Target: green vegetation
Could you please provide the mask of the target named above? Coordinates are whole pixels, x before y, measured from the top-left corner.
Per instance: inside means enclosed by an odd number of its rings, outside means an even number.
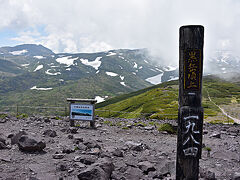
[[[174,125],[167,123],[163,123],[165,124],[160,124],[158,128],[158,131],[165,131],[171,134],[176,134],[177,133],[177,129],[172,126]]]
[[[103,117],[110,117],[133,118],[144,118],[155,119],[164,120],[162,119],[176,120],[178,117],[178,81],[170,81],[131,93],[115,97],[97,105],[97,109],[96,114]],[[204,109],[204,119],[213,123],[232,123],[232,120],[228,119],[224,120],[225,121],[220,120],[212,119],[212,117],[223,116],[220,110],[214,103],[218,105],[240,104],[240,86],[237,84],[225,81],[220,79],[213,76],[203,77],[202,101],[202,105]],[[208,96],[210,96],[212,101],[211,102]]]
[[[0,114],[0,119],[4,119],[5,118],[9,116],[6,114]]]
[[[211,148],[206,146],[207,147],[202,148],[205,150],[210,152],[212,149]]]
[[[24,113],[20,114],[19,114],[16,116],[18,120],[19,119],[28,118],[28,115]]]
[[[207,155],[207,157],[210,157],[210,152],[213,150],[211,148],[206,146],[206,147],[203,148],[204,150],[208,152]]]
[[[232,119],[228,118],[224,118],[220,120],[220,119],[209,120],[208,123],[213,124],[233,124],[234,122]]]

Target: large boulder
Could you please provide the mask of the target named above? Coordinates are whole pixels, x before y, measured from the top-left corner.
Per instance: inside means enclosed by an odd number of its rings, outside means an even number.
[[[26,135],[28,134],[24,131],[19,131],[18,133],[12,136],[11,137],[11,144],[13,145],[18,143],[20,138],[24,135]]]
[[[26,152],[32,152],[41,151],[46,147],[46,143],[41,141],[38,141],[34,139],[30,138],[26,136],[21,136],[21,137],[18,142],[17,144],[20,150]]]
[[[95,163],[91,165],[85,170],[79,173],[78,178],[80,180],[109,180],[114,169],[114,165],[113,164],[109,159],[105,158],[101,158]]]

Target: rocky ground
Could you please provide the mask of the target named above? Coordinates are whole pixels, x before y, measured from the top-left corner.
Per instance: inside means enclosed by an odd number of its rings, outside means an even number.
[[[104,180],[111,179],[115,180],[142,179],[175,179],[175,170],[176,146],[177,136],[164,131],[159,132],[155,124],[156,120],[124,119],[108,119],[98,118],[96,121],[96,129],[91,129],[88,123],[79,122],[78,127],[69,127],[69,122],[67,118],[49,117],[27,117],[18,119],[9,115],[0,119],[0,179],[23,180],[27,179],[38,180],[82,179],[83,180],[93,179]],[[203,142],[204,145],[202,157],[200,161],[200,178],[205,179],[240,179],[240,125],[215,125],[205,124]],[[176,126],[174,120],[169,122]]]

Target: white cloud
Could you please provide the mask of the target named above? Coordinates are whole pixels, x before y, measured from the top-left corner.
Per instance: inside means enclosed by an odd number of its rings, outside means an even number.
[[[0,0],[1,5],[0,10],[0,30],[4,28],[10,28],[18,31],[18,36],[13,39],[21,43],[40,43],[50,48],[56,52],[90,52],[108,50],[116,48],[149,48],[153,54],[162,57],[167,61],[171,61],[178,62],[178,33],[180,25],[197,24],[205,25],[205,56],[217,48],[235,50],[240,54],[238,47],[240,46],[240,35],[238,31],[240,24],[240,1],[232,0],[204,0],[200,1],[194,0],[128,0],[101,0],[101,4],[98,0],[73,0],[69,1],[61,0],[53,0],[49,1],[45,0],[16,0],[6,1]],[[38,30],[39,25],[44,27],[44,33]]]

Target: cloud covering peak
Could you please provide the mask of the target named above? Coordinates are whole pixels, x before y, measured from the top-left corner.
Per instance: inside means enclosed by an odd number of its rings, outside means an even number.
[[[204,0],[200,1],[194,0],[114,0],[73,0],[69,1],[65,0],[53,0],[49,1],[45,0],[10,0],[8,1],[0,0],[1,5],[0,8],[0,43],[3,44],[8,41],[12,43],[33,43],[42,44],[56,52],[91,52],[102,51],[119,48],[147,48],[155,55],[160,56],[167,61],[178,62],[178,35],[179,27],[183,25],[198,24],[205,26],[205,54],[207,55],[215,49],[235,51],[239,55],[240,37],[239,33],[240,19],[240,1],[234,0]],[[6,31],[12,32],[6,36]]]

